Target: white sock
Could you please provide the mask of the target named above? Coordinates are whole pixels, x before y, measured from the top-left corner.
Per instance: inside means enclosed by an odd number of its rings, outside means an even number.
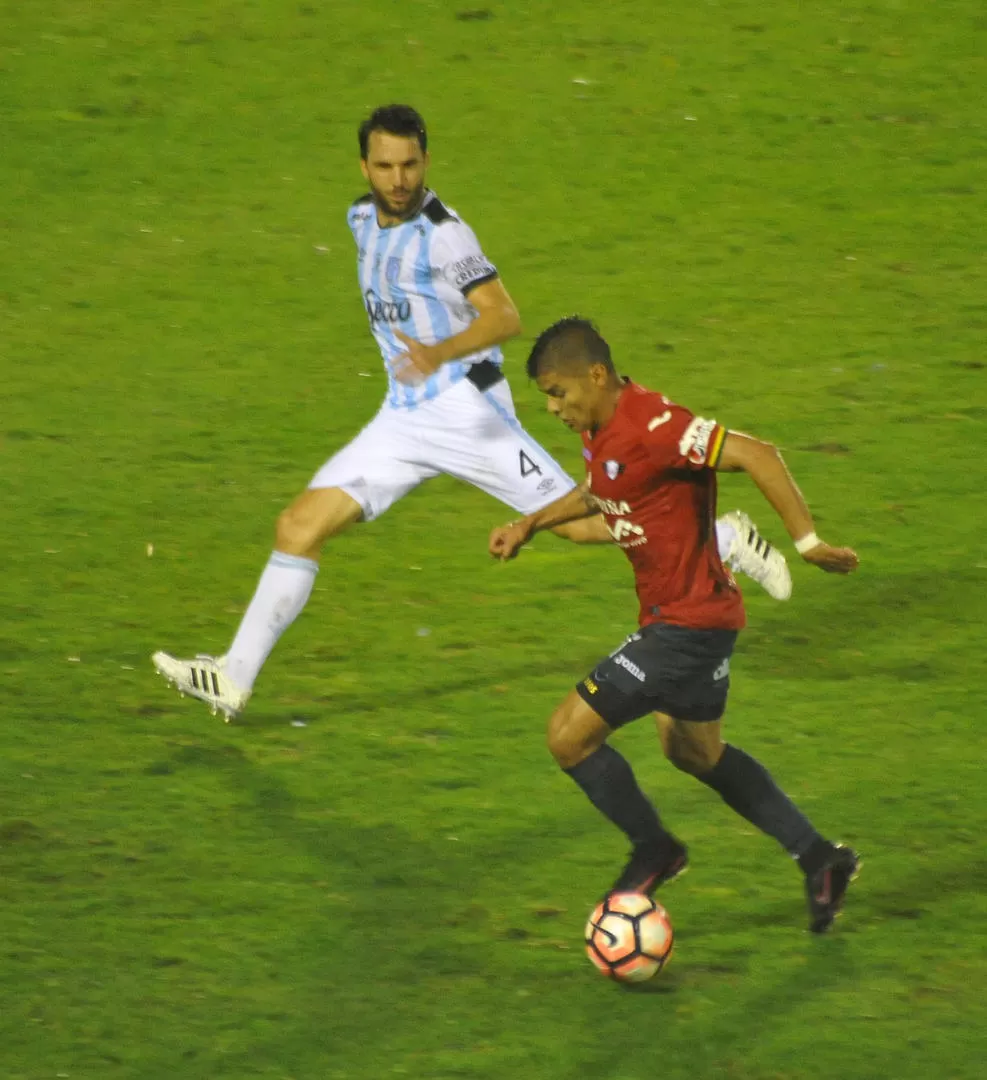
[[[719,518],[715,524],[718,551],[721,561],[725,563],[730,552],[737,537],[736,531],[733,525]]]
[[[319,564],[310,559],[274,551],[259,580],[257,587],[226,657],[226,671],[230,679],[241,689],[250,690],[260,670],[282,633],[302,611],[311,593]]]

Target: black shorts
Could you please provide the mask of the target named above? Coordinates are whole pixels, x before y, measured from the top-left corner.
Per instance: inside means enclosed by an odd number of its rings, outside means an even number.
[[[596,666],[592,674],[577,684],[577,692],[611,727],[617,728],[652,712],[660,712],[682,721],[712,722],[720,719],[724,712],[729,686],[729,663],[738,631],[720,629],[702,630],[657,623],[643,627],[633,634],[613,653]]]

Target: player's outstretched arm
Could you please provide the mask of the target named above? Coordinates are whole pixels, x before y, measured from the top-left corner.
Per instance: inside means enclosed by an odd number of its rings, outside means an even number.
[[[395,374],[401,381],[414,382],[433,373],[444,363],[479,352],[517,336],[521,331],[521,321],[516,307],[500,279],[496,278],[474,287],[468,294],[468,301],[479,313],[466,329],[457,334],[431,345],[426,345],[407,336],[398,329],[394,332],[407,349],[405,363],[400,363],[400,357],[395,362]]]
[[[818,538],[811,513],[800,491],[777,448],[771,444],[741,433],[731,431],[726,434],[716,468],[721,471],[744,471],[749,475],[781,518],[798,551],[806,561],[828,572],[845,574],[854,571],[860,563],[856,554],[851,548],[831,546]]]
[[[494,529],[490,535],[489,550],[492,557],[504,561],[515,558],[522,546],[537,532],[552,528],[576,520],[597,515],[599,511],[585,484],[581,484],[566,494],[535,513],[519,520]]]

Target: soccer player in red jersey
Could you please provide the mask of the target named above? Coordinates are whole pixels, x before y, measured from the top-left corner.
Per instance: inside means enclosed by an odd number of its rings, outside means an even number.
[[[616,374],[607,343],[589,321],[574,316],[555,323],[538,337],[528,361],[528,373],[548,398],[548,410],[583,438],[587,469],[586,482],[550,505],[491,533],[490,553],[500,559],[511,559],[535,532],[601,512],[614,538],[632,563],[640,606],[639,629],[572,690],[551,715],[547,741],[554,758],[605,816],[626,833],[634,849],[613,890],[647,892],[678,874],[688,864],[686,847],[664,828],[653,805],[640,790],[629,764],[607,741],[613,730],[654,711],[664,753],[671,763],[709,786],[735,811],[778,842],[791,854],[805,874],[811,931],[826,931],[839,911],[860,860],[850,848],[825,840],[755,759],[722,739],[721,726],[728,691],[731,652],[745,616],[741,592],[718,556],[715,535],[717,471],[746,471],[779,515],[802,558],[828,572],[846,574],[856,569],[859,560],[851,549],[832,547],[817,537],[809,509],[775,446],[728,429]]]

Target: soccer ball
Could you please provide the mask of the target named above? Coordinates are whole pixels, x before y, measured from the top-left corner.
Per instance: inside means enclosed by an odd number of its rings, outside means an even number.
[[[586,952],[593,964],[604,974],[619,981],[635,983],[647,980],[659,972],[672,951],[674,934],[669,916],[662,906],[641,892],[610,893],[591,913],[585,929]]]

